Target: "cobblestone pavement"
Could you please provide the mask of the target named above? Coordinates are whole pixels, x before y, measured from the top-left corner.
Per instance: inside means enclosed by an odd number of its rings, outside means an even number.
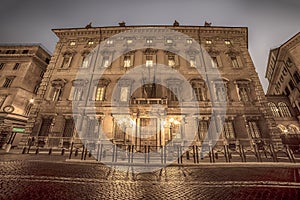
[[[150,173],[143,173],[137,174],[131,173],[131,168],[127,166],[127,173],[117,171],[114,166],[110,167],[99,164],[65,162],[66,157],[59,156],[0,154],[0,199],[41,199],[45,200],[50,199],[219,199],[300,199],[300,188],[299,169],[292,166],[288,167],[274,167],[266,166],[262,167],[244,166],[217,166],[213,165],[193,166],[170,166],[163,169]]]

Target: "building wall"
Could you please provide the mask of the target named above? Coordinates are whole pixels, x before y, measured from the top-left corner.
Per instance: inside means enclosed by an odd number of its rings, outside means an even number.
[[[126,143],[154,145],[164,145],[170,136],[171,131],[187,133],[190,128],[185,125],[187,120],[191,120],[195,123],[211,119],[212,108],[211,99],[216,97],[215,81],[206,85],[204,99],[199,102],[200,115],[196,113],[192,119],[187,119],[188,113],[181,113],[176,103],[170,101],[171,97],[167,90],[163,89],[161,94],[155,97],[160,100],[161,107],[159,112],[167,112],[167,121],[172,118],[181,124],[179,129],[173,124],[165,125],[164,133],[157,133],[157,137],[164,138],[160,141],[151,139],[140,141],[141,130],[137,130],[133,127],[127,127],[126,132],[134,132],[136,138],[128,134],[123,138],[116,138],[116,132],[117,126],[114,122],[118,116],[129,117],[139,125],[145,117],[149,117],[149,106],[143,105],[137,100],[132,103],[130,112],[112,113],[112,93],[120,78],[128,69],[123,66],[124,55],[121,56],[105,69],[103,74],[104,80],[92,80],[107,86],[104,100],[95,103],[96,118],[92,117],[93,111],[92,99],[85,102],[78,102],[78,108],[85,108],[86,116],[77,115],[75,120],[81,120],[81,125],[71,136],[65,137],[65,128],[67,119],[73,118],[72,100],[69,99],[74,84],[81,84],[83,88],[92,82],[88,80],[75,81],[79,69],[95,75],[100,73],[92,67],[82,69],[83,58],[101,42],[112,36],[125,30],[129,30],[138,27],[103,27],[99,28],[85,28],[57,29],[53,30],[59,39],[38,93],[37,100],[30,117],[26,132],[32,136],[43,138],[49,136],[54,138],[52,145],[61,146],[66,141],[74,141],[78,133],[89,132],[91,121],[96,120],[103,125],[104,134],[116,143]],[[256,123],[260,131],[260,138],[271,138],[274,130],[274,121],[267,107],[267,102],[248,50],[248,41],[247,28],[217,27],[164,26],[164,28],[172,29],[187,35],[203,46],[210,56],[215,57],[220,67],[213,68],[210,60],[206,60],[207,75],[214,76],[219,73],[227,87],[228,100],[225,121],[232,121],[235,135],[231,142],[241,141],[249,146],[251,139],[249,128],[249,121]],[[133,64],[132,68],[145,64],[145,54],[150,50],[155,57],[154,63],[167,65],[167,52],[160,49],[152,49],[150,44],[149,48],[141,49],[130,52]],[[190,65],[190,61],[177,55],[173,68],[182,74],[193,85],[196,79],[206,78],[200,77],[198,71]],[[143,89],[139,88],[133,95],[136,99],[143,98]],[[247,100],[242,101],[239,87],[244,87],[247,95]],[[54,87],[60,91],[58,98],[54,98]],[[157,118],[156,129],[160,129],[161,119]],[[214,124],[212,129],[220,132],[223,128],[217,129],[218,124]],[[159,40],[155,38],[153,42],[164,42],[165,38]],[[224,106],[220,102],[216,106],[220,108]],[[225,139],[223,132],[221,137],[213,139]],[[182,105],[188,108],[188,102]],[[99,134],[95,126],[94,133]],[[165,95],[167,102],[163,102]],[[143,81],[140,79],[132,81]]]

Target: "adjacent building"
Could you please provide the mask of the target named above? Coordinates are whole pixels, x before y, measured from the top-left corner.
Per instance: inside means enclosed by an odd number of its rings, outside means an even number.
[[[16,146],[20,140],[21,134],[24,133],[25,128],[31,108],[32,107],[44,73],[51,57],[49,52],[38,44],[0,44],[0,135],[0,146],[4,148],[6,144]]]

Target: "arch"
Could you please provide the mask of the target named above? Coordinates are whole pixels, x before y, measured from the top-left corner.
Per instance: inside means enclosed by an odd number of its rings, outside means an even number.
[[[272,112],[272,115],[275,117],[280,117],[279,109],[277,108],[276,104],[272,102],[268,102],[268,105]]]
[[[286,134],[288,131],[287,127],[281,124],[279,124],[276,126],[280,129],[282,133]]]
[[[288,125],[289,134],[290,133],[296,134],[300,132],[299,129],[299,127],[293,124],[292,124]]]
[[[279,102],[278,105],[279,110],[282,117],[291,117],[291,114],[289,109],[286,103],[282,102]]]

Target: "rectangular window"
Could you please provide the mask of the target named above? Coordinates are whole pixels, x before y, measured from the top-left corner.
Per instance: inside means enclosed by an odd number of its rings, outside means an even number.
[[[105,88],[106,87],[97,87],[95,97],[95,101],[103,101],[104,100]]]
[[[23,49],[22,54],[28,54],[29,52],[29,50],[24,50]]]
[[[198,101],[204,101],[205,99],[204,100],[204,96],[203,92],[204,94],[203,88],[199,86],[200,87],[194,87],[194,90],[196,98]]]
[[[173,40],[171,39],[167,39],[166,42],[168,44],[172,44],[173,42]]]
[[[128,39],[127,42],[127,44],[132,44],[133,42],[133,40],[132,39]]]
[[[187,39],[186,42],[188,44],[192,44],[192,39]]]
[[[83,88],[81,87],[74,87],[73,95],[72,100],[78,101],[82,100],[83,92]]]
[[[25,116],[29,116],[31,108],[32,108],[32,103],[29,102],[26,106],[24,110],[24,114]]]
[[[84,56],[86,57],[83,57],[82,68],[88,68],[90,63],[90,58],[92,57],[88,56]]]
[[[254,138],[261,138],[261,134],[259,129],[258,126],[257,122],[255,121],[248,121],[248,132],[249,132],[251,137]]]
[[[76,42],[75,41],[71,41],[70,44],[70,46],[75,46],[76,44]]]
[[[93,45],[95,43],[93,41],[89,41],[88,44],[89,45]]]
[[[109,57],[103,57],[102,67],[106,68],[109,67],[110,63],[109,61]]]
[[[0,96],[0,108],[1,108],[5,101],[6,97],[7,96]]]
[[[51,100],[54,101],[58,101],[61,93],[61,89],[59,88],[52,88],[53,92],[52,90],[52,96]]]
[[[18,70],[20,65],[20,63],[15,63],[14,68],[13,66],[13,70]]]
[[[248,92],[246,87],[240,87],[239,90],[239,94],[240,100],[244,102],[248,102],[249,100]]]
[[[9,88],[11,85],[13,81],[13,78],[6,78],[4,83],[2,87],[7,88]]]
[[[153,56],[151,55],[147,55],[146,58],[146,67],[152,67],[153,65]]]
[[[225,44],[228,45],[232,44],[231,43],[231,41],[229,40],[225,40]]]
[[[6,63],[0,63],[0,70],[2,70],[4,68],[5,64]]]
[[[219,66],[218,62],[217,57],[211,57],[211,63],[213,68],[218,68]]]
[[[7,49],[6,54],[15,54],[16,50],[8,50]]]
[[[120,96],[120,100],[121,102],[125,102],[128,101],[128,97],[129,89],[128,87],[121,87]]]
[[[36,94],[38,93],[39,85],[38,83],[34,88],[33,93]]]
[[[223,126],[223,130],[224,136],[226,139],[235,139],[235,135],[233,123],[232,121],[225,121]]]
[[[231,57],[231,61],[234,68],[239,68],[240,67],[238,61],[236,57]]]
[[[108,45],[112,45],[113,44],[113,40],[107,40],[106,43]]]
[[[290,95],[290,91],[287,86],[285,89],[285,95],[288,96]]]
[[[67,119],[65,120],[65,124],[64,128],[63,137],[72,137],[74,132],[74,128],[75,126],[74,121],[71,117],[71,119]]]
[[[295,89],[295,86],[292,80],[290,80],[289,83],[288,83],[292,91]]]
[[[297,84],[300,83],[300,77],[297,71],[295,73],[294,71],[293,77],[295,81]]]
[[[191,56],[190,59],[190,66],[192,67],[196,67],[196,60],[194,56]]]
[[[153,40],[151,39],[147,39],[146,42],[148,44],[152,44],[153,42]]]
[[[199,121],[198,130],[198,136],[200,141],[203,141],[205,138],[208,132],[208,121]]]
[[[175,55],[168,55],[168,66],[173,67],[175,66]]]
[[[225,85],[221,83],[217,84],[219,83],[215,84],[216,94],[217,101],[226,101],[227,99],[227,89]]]
[[[210,40],[206,40],[206,44],[212,44],[212,41]]]
[[[176,86],[170,86],[169,92],[170,91],[169,95],[170,97],[170,101],[178,101],[177,97],[179,96],[179,88]]]
[[[52,119],[48,118],[43,118],[42,121],[41,127],[39,132],[39,136],[48,136],[49,132],[50,132],[50,128],[52,123]]]
[[[131,56],[130,55],[126,55],[125,57],[124,55],[124,64],[123,62],[124,66],[125,67],[131,67]]]

